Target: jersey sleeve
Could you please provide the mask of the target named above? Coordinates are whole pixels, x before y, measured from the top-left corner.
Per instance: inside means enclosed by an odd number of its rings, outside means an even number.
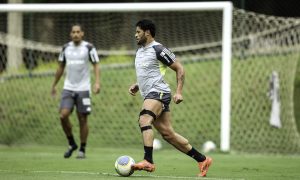
[[[156,45],[152,47],[154,48],[156,53],[157,59],[163,63],[164,64],[168,66],[169,66],[173,63],[175,62],[176,58],[175,54],[173,53],[167,48],[161,45]]]
[[[90,61],[94,64],[99,62],[99,59],[96,48],[91,44],[87,44],[89,45],[87,46],[89,51],[89,55]]]
[[[66,61],[65,54],[65,50],[67,46],[67,45],[68,44],[64,45],[59,55],[58,60],[60,62],[65,63]]]

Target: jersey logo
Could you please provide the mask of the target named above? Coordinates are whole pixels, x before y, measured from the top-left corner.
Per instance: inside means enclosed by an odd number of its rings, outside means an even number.
[[[67,61],[67,65],[79,65],[84,64],[84,61],[82,60],[74,60],[70,61],[71,60]]]
[[[90,98],[83,98],[82,101],[83,105],[91,105],[91,101]]]

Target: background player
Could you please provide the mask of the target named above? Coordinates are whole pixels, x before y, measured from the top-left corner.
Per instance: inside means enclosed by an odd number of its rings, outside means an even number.
[[[69,143],[69,147],[63,156],[68,159],[72,154],[72,152],[78,148],[72,133],[72,126],[70,122],[69,117],[73,110],[74,106],[76,106],[76,111],[80,127],[80,139],[81,143],[77,158],[85,158],[85,150],[89,129],[87,120],[91,111],[90,88],[91,90],[90,77],[90,73],[89,62],[91,62],[93,66],[95,78],[95,82],[93,88],[93,92],[97,95],[100,91],[100,70],[98,65],[99,59],[95,47],[91,44],[83,40],[84,32],[81,25],[77,24],[72,26],[70,34],[72,41],[64,45],[64,46],[59,56],[59,66],[56,73],[51,92],[54,97],[56,94],[56,86],[60,79],[65,69],[66,69],[66,75],[63,90],[61,95],[60,112],[60,118],[62,127]]]
[[[144,160],[132,166],[134,170],[145,170],[152,173],[155,169],[152,155],[153,153],[153,136],[152,123],[166,141],[172,145],[177,149],[195,159],[198,163],[200,171],[199,176],[206,176],[208,169],[212,162],[211,157],[206,157],[190,145],[187,139],[175,132],[171,124],[171,115],[169,107],[169,104],[171,100],[171,91],[168,84],[164,81],[163,76],[167,66],[176,72],[177,82],[177,86],[176,91],[173,97],[174,102],[178,104],[183,101],[182,90],[184,82],[184,75],[185,77],[184,69],[180,62],[176,60],[175,55],[168,49],[159,43],[155,41],[154,36],[155,38],[156,29],[154,23],[150,20],[142,20],[136,23],[136,31],[135,36],[137,43],[140,47],[136,53],[135,64],[137,79],[137,83],[132,85],[129,89],[130,95],[135,95],[139,90],[144,99],[142,110],[140,113],[139,124],[142,134],[144,146]]]

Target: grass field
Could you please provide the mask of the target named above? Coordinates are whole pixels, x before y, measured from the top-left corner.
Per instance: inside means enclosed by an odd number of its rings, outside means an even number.
[[[157,170],[153,173],[141,172],[136,172],[130,177],[126,178],[117,176],[114,169],[114,163],[118,156],[126,154],[132,156],[137,162],[142,156],[142,149],[122,148],[88,148],[87,158],[82,160],[76,159],[74,154],[70,159],[63,159],[63,153],[66,147],[58,146],[15,146],[11,147],[5,146],[0,146],[0,179],[11,180],[46,180],[50,179],[53,180],[70,179],[75,180],[83,179],[87,180],[102,179],[132,179],[136,180],[141,179],[195,179],[198,172],[197,164],[187,156],[175,150],[165,150],[155,151],[154,156]],[[207,178],[198,178],[201,179],[223,180],[246,179],[256,180],[294,179],[300,179],[300,156],[249,155],[243,154],[217,154],[214,153],[209,155],[213,157],[214,162],[210,169]]]

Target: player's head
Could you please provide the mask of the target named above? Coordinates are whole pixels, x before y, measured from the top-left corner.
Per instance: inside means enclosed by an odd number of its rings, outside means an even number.
[[[78,24],[76,24],[72,25],[72,26],[70,34],[72,40],[75,44],[79,44],[82,40],[84,35],[84,33],[82,25]]]
[[[155,25],[152,21],[147,19],[145,19],[138,21],[136,24],[136,30],[135,37],[138,45],[145,45],[148,39],[153,38],[155,37],[156,29]]]

